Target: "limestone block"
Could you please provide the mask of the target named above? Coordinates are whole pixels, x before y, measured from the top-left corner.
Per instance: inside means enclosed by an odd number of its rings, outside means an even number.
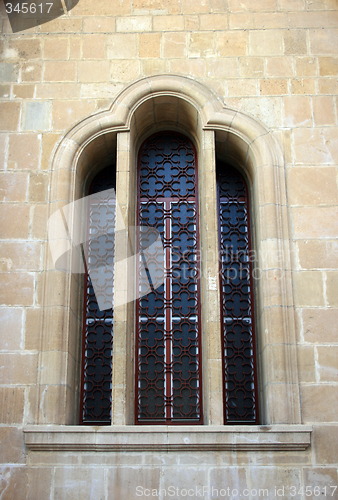
[[[16,427],[4,426],[0,426],[0,440],[1,444],[0,451],[0,463],[4,463],[17,464],[24,463],[24,447],[22,430]],[[9,496],[8,500],[11,498]]]
[[[48,206],[39,204],[32,206],[30,214],[31,218],[30,227],[30,237],[33,239],[39,239],[46,240],[47,232]]]
[[[40,130],[42,131],[49,130],[51,125],[51,103],[47,101],[45,102],[36,102],[24,102],[23,107],[23,113],[21,122],[21,126],[22,130]]]
[[[295,167],[287,171],[288,191],[290,205],[315,205],[324,204],[329,205],[338,203],[338,189],[336,183],[336,169],[333,167]]]
[[[138,35],[133,33],[129,33],[127,34],[112,34],[109,38],[107,49],[108,57],[110,59],[132,59],[137,57],[138,51]]]
[[[215,57],[214,39],[215,35],[211,32],[207,33],[202,33],[197,31],[191,33],[189,39],[188,45],[188,49],[189,57]]]
[[[76,66],[73,61],[46,61],[44,67],[44,81],[48,82],[55,81],[59,81],[63,82],[70,81],[72,82],[76,80]]]
[[[271,466],[261,467],[257,466],[248,467],[247,474],[248,488],[252,490],[256,489],[261,491],[258,497],[265,497],[273,498],[273,496],[279,497],[274,494],[276,488],[279,490],[284,487],[285,491],[290,491],[290,486],[295,487],[297,493],[292,497],[296,500],[302,500],[302,495],[298,492],[301,485],[301,471],[299,467],[287,468],[289,467],[278,468]],[[265,495],[267,491],[270,495]]]
[[[16,498],[20,498],[20,500],[27,500],[42,499],[50,495],[52,478],[52,469],[48,467],[39,468],[21,467],[9,467],[1,467],[0,471],[1,483],[1,488],[3,500],[10,500]]]
[[[245,31],[229,31],[225,32],[216,32],[216,54],[220,56],[243,56],[247,55],[248,51],[248,33]]]
[[[199,29],[199,16],[197,15],[185,15],[184,18],[184,29],[188,31],[198,31]]]
[[[27,84],[25,85],[19,84],[17,85],[13,85],[13,97],[16,98],[24,98],[24,99],[28,98],[28,99],[33,97],[34,93],[34,85]]]
[[[181,0],[181,6],[183,15],[184,14],[194,14],[205,13],[209,12],[209,4],[208,0],[201,0],[198,2],[193,3],[189,0]]]
[[[54,498],[61,500],[81,500],[95,498],[100,499],[105,497],[104,477],[105,469],[96,467],[92,468],[87,467],[77,468],[68,467],[66,468],[55,468],[54,485]],[[112,494],[113,490],[110,490],[110,497]],[[126,486],[124,490],[125,493],[127,491]]]
[[[302,311],[303,333],[305,341],[313,343],[336,343],[338,338],[338,309],[325,309],[307,308]]]
[[[161,33],[146,33],[140,34],[139,41],[139,56],[142,58],[150,58],[148,57],[155,58],[160,57],[160,49]]]
[[[258,57],[239,57],[240,76],[247,78],[253,78],[253,77],[257,78],[264,75],[264,58]]]
[[[55,133],[44,133],[42,136],[42,147],[41,168],[44,169],[49,169],[50,162],[52,158],[52,154],[53,150],[55,147],[59,138],[60,138],[60,135]]]
[[[69,37],[51,35],[47,38],[44,38],[43,43],[43,52],[44,60],[62,60],[64,61],[68,59],[69,47]]]
[[[0,419],[1,423],[6,424],[22,423],[24,414],[24,388],[20,387],[0,387]]]
[[[257,30],[249,32],[249,54],[255,56],[277,56],[283,54],[283,34],[282,30]]]
[[[280,0],[279,2],[279,6],[280,10],[293,11],[301,10],[301,12],[304,8],[304,0]]]
[[[38,84],[36,86],[35,97],[43,99],[77,99],[80,95],[80,91],[81,87],[79,83],[44,83]]]
[[[315,207],[296,207],[291,210],[294,223],[294,235],[297,239],[316,238],[326,237],[327,238],[335,238],[337,234],[337,227],[338,207],[332,207],[319,206]]]
[[[333,136],[337,131],[332,127],[332,131],[325,128],[320,129],[318,128],[298,128],[293,131],[295,159],[296,163],[313,164],[330,164],[335,163],[334,159],[337,153],[338,142],[338,138]],[[332,134],[332,140],[330,137]]]
[[[8,98],[10,96],[11,90],[11,85],[4,85],[0,84],[0,97],[3,98]]]
[[[184,28],[184,22],[185,18],[181,15],[172,15],[170,16],[154,16],[153,21],[153,30],[156,32],[179,31],[182,31]]]
[[[81,82],[105,82],[110,81],[110,61],[79,61],[78,66],[78,77]]]
[[[113,79],[120,82],[129,82],[136,79],[140,78],[140,62],[137,60],[124,60],[119,59],[115,60],[110,60],[110,73]]]
[[[18,69],[17,65],[11,63],[7,63],[1,62],[0,65],[0,82],[16,82],[18,78]]]
[[[82,18],[76,18],[73,16],[62,16],[51,21],[43,24],[39,28],[39,32],[44,34],[57,33],[63,33],[61,34],[68,33],[72,34],[74,33],[78,33],[82,31]]]
[[[303,423],[324,422],[336,422],[336,418],[338,410],[337,388],[337,384],[327,383],[323,383],[319,384],[301,385],[302,411]]]
[[[30,208],[28,205],[12,204],[6,204],[1,209],[0,228],[0,232],[3,238],[10,238],[27,239],[29,234],[29,214]]]
[[[230,12],[253,11],[258,10],[256,5],[249,1],[251,0],[246,0],[239,2],[236,0],[228,0],[228,4]],[[264,11],[277,11],[277,4],[276,0],[261,0],[259,6],[259,10]]]
[[[149,491],[160,488],[160,481],[165,480],[165,476],[161,479],[161,468],[158,466],[140,466],[135,465],[112,469],[108,470],[108,491],[111,496],[113,494],[121,498],[127,494],[129,500],[135,500]],[[173,483],[177,484],[177,479],[170,475],[169,477]]]
[[[81,44],[82,38],[79,36],[74,35],[76,34],[72,34],[71,38],[71,42],[69,46],[69,59],[72,60],[77,60],[81,59],[81,48],[82,50]]]
[[[133,7],[135,12],[149,10],[158,10],[163,11],[163,9],[170,14],[174,14],[178,12],[180,8],[180,4],[179,0],[168,0],[164,6],[163,2],[160,0],[134,0]]]
[[[0,102],[0,127],[2,131],[8,130],[10,131],[17,130],[19,119],[20,109],[21,105],[17,102],[5,102]]]
[[[27,385],[36,384],[37,380],[37,360],[38,356],[37,353],[22,353],[19,352],[15,353],[0,353],[1,366],[1,375],[2,383],[16,385],[14,384]]]
[[[39,166],[39,159],[40,141],[37,134],[21,134],[19,135],[11,135],[9,139],[9,149],[8,164],[9,168],[22,169],[27,169],[36,170]]]
[[[24,317],[24,309],[16,307],[15,308],[11,307],[2,307],[0,310],[0,350],[4,351],[8,350],[11,351],[20,349],[22,342],[23,325]]]
[[[131,14],[132,10],[131,5],[133,4],[129,1],[125,0],[114,0],[114,4],[113,8],[110,0],[102,0],[96,5],[94,10],[93,5],[91,0],[81,0],[72,11],[73,14],[77,16],[85,16],[83,15],[92,16],[114,16],[112,15],[118,16],[127,15]]]
[[[234,13],[230,13],[229,16],[229,27],[231,30],[244,29],[254,29],[256,22],[256,16],[251,12],[238,12]]]
[[[308,491],[309,495],[306,497],[312,500],[318,499],[318,492],[320,491],[327,494],[326,496],[330,497],[330,494],[333,498],[332,492],[334,495],[337,491],[337,472],[336,468],[332,467],[307,467],[303,468],[304,480],[304,485],[309,485],[312,490]]]
[[[2,243],[0,250],[0,268],[3,272],[33,270],[39,270],[41,267],[41,242],[22,241],[14,242],[7,241]]]
[[[338,57],[320,57],[318,58],[319,64],[319,72],[320,76],[336,76],[338,72]]]
[[[315,359],[314,348],[315,347],[311,346],[297,345],[298,363],[298,370],[299,374],[300,382],[316,382],[315,365]]]
[[[287,79],[277,78],[272,78],[270,79],[264,79],[260,80],[260,94],[263,95],[280,95],[287,94],[288,92],[288,81]]]
[[[144,16],[138,15],[140,16],[118,17],[116,20],[116,32],[123,32],[128,33],[135,32],[139,33],[140,32],[152,31],[152,16]]]
[[[186,53],[186,33],[177,32],[169,33],[171,32],[163,34],[162,39],[162,53],[164,58],[183,58]]]
[[[335,125],[336,121],[334,110],[334,96],[312,96],[313,108],[314,122],[316,126],[329,125]]]
[[[32,202],[42,202],[47,201],[48,189],[49,176],[44,173],[31,173],[29,183],[29,200]]]
[[[10,42],[9,46],[12,50],[16,52],[18,57],[21,59],[27,60],[40,59],[42,54],[41,49],[41,40],[36,37],[28,37],[26,36],[22,38],[18,37],[17,38],[13,37]]]
[[[316,348],[317,354],[317,370],[320,382],[338,382],[338,345],[335,346],[319,346]]]
[[[17,201],[21,202],[26,200],[28,181],[28,174],[24,172],[2,172],[0,175],[0,201]]]
[[[335,240],[326,240],[298,240],[297,245],[300,266],[304,269],[322,268],[331,269],[338,269],[338,242]]]
[[[266,59],[266,75],[269,77],[286,77],[286,76],[290,77],[294,75],[293,63],[292,58],[283,56],[285,57],[275,57]]]
[[[287,96],[283,99],[284,109],[284,120],[285,126],[293,127],[298,126],[312,126],[312,119],[311,98],[307,96],[296,96]]]
[[[105,35],[84,35],[82,38],[82,59],[99,59],[104,60],[106,52],[106,44],[108,37]]]
[[[297,78],[299,79],[295,79],[291,80],[291,93],[294,94],[315,94],[315,80],[311,78],[312,79],[306,78]]]
[[[332,55],[336,56],[337,51],[338,39],[338,31],[334,29],[324,29],[314,29],[309,32],[310,42],[310,50],[313,55],[318,54],[328,55]]]
[[[295,57],[296,74],[298,77],[311,76],[317,76],[318,72],[318,69],[317,58],[304,56],[305,57]]]
[[[328,464],[331,464],[336,467],[338,460],[338,425],[334,425],[326,426],[315,425],[313,429],[313,447],[315,459],[315,463],[320,466]]]
[[[326,78],[318,81],[318,89],[320,94],[336,95],[338,92],[338,83],[337,78]]]
[[[30,62],[24,62],[21,66],[21,81],[24,82],[33,82],[38,81],[38,82],[42,80],[42,62],[32,62],[28,61]]]
[[[326,292],[327,302],[329,306],[337,307],[338,305],[338,272],[336,271],[330,271],[326,273]]]
[[[293,55],[297,54],[298,55],[303,55],[307,53],[306,34],[305,30],[286,30],[284,37],[284,46],[285,54],[288,55],[292,54]]]
[[[102,17],[97,17],[91,16],[93,17],[83,18],[83,32],[95,33],[96,32],[111,33],[115,32],[115,17],[108,17],[100,16]]]
[[[228,16],[224,14],[212,14],[214,15],[206,14],[201,14],[199,17],[200,25],[200,29],[203,30],[211,31],[218,30],[227,30],[228,28]]]
[[[300,271],[294,273],[294,294],[295,302],[296,306],[323,306],[325,301],[323,287],[322,275],[320,272],[312,271]]]
[[[64,130],[78,122],[81,119],[91,114],[95,110],[96,106],[95,101],[91,100],[67,100],[65,101],[55,101],[53,104],[53,129],[60,130]]]
[[[254,79],[249,80],[241,80],[239,85],[239,82],[235,80],[229,80],[226,84],[226,90],[225,92],[227,96],[232,97],[237,96],[235,97],[247,96],[258,95],[259,92],[258,87],[258,81]]]
[[[162,59],[151,59],[147,60],[143,60],[141,64],[142,64],[142,72],[144,76],[151,76],[155,74],[162,74],[166,72],[167,70],[167,65],[166,60]]]

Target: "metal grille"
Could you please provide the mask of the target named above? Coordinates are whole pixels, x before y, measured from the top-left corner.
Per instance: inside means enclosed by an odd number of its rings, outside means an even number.
[[[150,137],[142,146],[139,159],[139,226],[153,226],[161,233],[164,249],[164,284],[142,297],[142,288],[147,289],[149,273],[139,271],[139,288],[141,298],[137,302],[138,334],[137,344],[136,417],[138,423],[202,423],[201,402],[201,362],[199,292],[198,233],[196,178],[196,155],[192,143],[185,137],[177,134],[166,133]],[[143,242],[140,234],[140,265],[142,261],[142,250],[149,242]]]
[[[113,322],[113,308],[100,310],[96,297],[99,292],[101,296],[112,297],[115,214],[114,200],[105,197],[105,193],[97,197],[90,197],[88,219],[88,240],[86,254],[91,276],[87,272],[85,279],[84,321],[83,332],[82,375],[80,414],[80,423],[85,424],[106,425],[111,423],[112,364]],[[90,194],[96,193],[116,187],[113,177],[116,173],[111,168],[106,168],[98,174],[91,185]],[[95,284],[95,293],[92,283],[92,279]]]
[[[251,275],[252,253],[250,249],[247,190],[245,182],[239,172],[232,168],[223,164],[217,164],[220,231],[221,281],[222,331],[224,379],[224,410],[226,423],[257,423],[257,390],[255,360],[255,348]]]

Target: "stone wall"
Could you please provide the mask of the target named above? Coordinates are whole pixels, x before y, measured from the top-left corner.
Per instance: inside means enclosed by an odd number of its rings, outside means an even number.
[[[0,8],[3,33],[1,39],[0,85],[1,232],[1,250],[0,425],[1,457],[0,499],[58,499],[165,498],[297,498],[338,498],[337,458],[338,442],[338,241],[338,175],[338,99],[338,9],[337,0],[181,0],[81,0],[67,15],[19,33],[12,33],[3,3]],[[285,214],[292,275],[291,304],[295,325],[283,325],[284,330],[294,329],[301,410],[300,421],[282,422],[287,426],[272,436],[270,447],[261,442],[264,429],[256,428],[251,449],[236,444],[243,439],[241,431],[234,428],[229,444],[221,431],[220,448],[215,441],[203,446],[203,438],[186,450],[182,444],[150,445],[151,435],[136,447],[134,437],[112,438],[113,446],[101,449],[96,442],[81,448],[81,433],[56,439],[47,429],[29,442],[27,425],[58,423],[50,407],[65,407],[73,392],[65,385],[65,400],[59,400],[59,376],[63,369],[56,354],[49,355],[47,366],[40,352],[61,352],[65,333],[77,329],[66,317],[63,290],[58,280],[46,284],[47,224],[53,188],[69,186],[62,169],[55,178],[53,157],[66,135],[80,121],[109,108],[118,95],[137,80],[157,75],[176,75],[190,78],[220,97],[226,109],[236,110],[262,124],[280,146],[285,163],[278,167],[286,184]],[[265,367],[275,373],[277,385],[289,365],[279,350],[275,348],[276,367]],[[301,436],[302,425],[312,426],[311,445],[290,445]],[[289,424],[298,424],[287,438],[283,437]],[[54,207],[62,206],[66,200],[54,198]],[[281,400],[274,403],[282,408],[287,404]],[[185,432],[181,439],[194,439]]]

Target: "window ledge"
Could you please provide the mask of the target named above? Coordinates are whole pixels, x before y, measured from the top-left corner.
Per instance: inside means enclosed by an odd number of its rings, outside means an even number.
[[[242,451],[300,451],[305,450],[311,445],[311,427],[303,425],[273,425],[269,426],[110,426],[105,427],[79,426],[29,426],[24,429],[25,443],[28,450],[37,451],[86,451],[90,452],[97,451],[113,452],[156,451],[231,451],[235,450]]]

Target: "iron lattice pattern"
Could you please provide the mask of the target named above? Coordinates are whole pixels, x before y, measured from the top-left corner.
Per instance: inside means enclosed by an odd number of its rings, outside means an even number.
[[[142,249],[149,245],[149,241],[140,240],[139,288],[141,297],[138,301],[137,382],[137,405],[136,414],[138,423],[200,423],[202,418],[201,405],[200,338],[199,287],[198,237],[195,151],[190,141],[185,137],[174,134],[160,134],[152,137],[145,142],[140,152],[139,167],[139,226],[153,226],[161,233],[164,249],[164,262],[155,264],[164,266],[164,284],[142,297],[142,288],[147,289],[149,274],[146,269],[142,272]]]
[[[249,236],[248,209],[248,204],[246,184],[240,173],[234,169],[221,164],[218,168],[218,184],[220,231],[221,276],[222,334],[224,363],[224,407],[226,423],[257,423],[257,405],[255,363],[255,349],[251,277],[251,257]]]
[[[81,423],[101,425],[110,424],[111,420],[112,365],[113,321],[112,296],[113,278],[115,211],[114,200],[103,192],[98,196],[90,197],[88,209],[88,239],[86,251],[87,263],[90,270],[85,277],[85,295],[83,341],[82,370],[81,409],[80,419]],[[91,186],[91,194],[116,187],[112,178],[112,169],[106,168],[95,178]],[[100,304],[103,310],[99,307],[97,299],[98,295],[103,298]],[[94,291],[93,282],[96,286]]]

